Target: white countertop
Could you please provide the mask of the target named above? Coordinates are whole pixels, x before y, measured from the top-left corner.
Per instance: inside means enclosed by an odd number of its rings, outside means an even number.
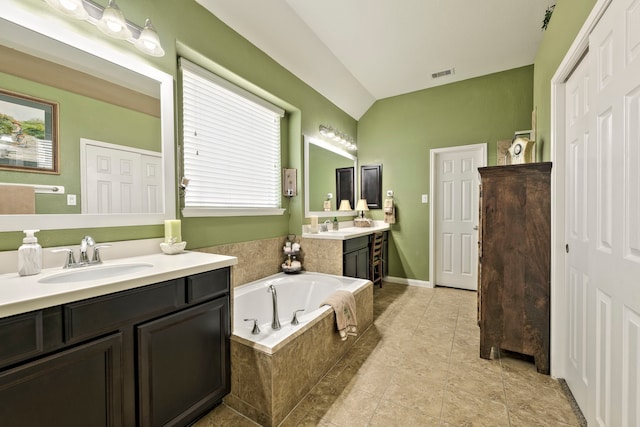
[[[139,287],[238,264],[236,257],[186,251],[175,255],[168,255],[158,253],[106,261],[103,264],[64,270],[60,267],[44,269],[40,274],[28,276],[20,276],[14,273],[0,275],[0,318],[35,310]],[[134,263],[153,264],[153,267],[134,273],[129,273],[111,277],[72,282],[56,283],[40,283],[41,279],[73,270],[97,268],[118,264],[132,264]]]
[[[383,222],[375,221],[371,227],[358,227],[352,226],[341,228],[336,231],[330,230],[326,232],[310,233],[308,230],[308,226],[304,226],[302,237],[304,238],[321,239],[346,240],[371,234],[381,231],[386,231],[390,229],[389,224]]]

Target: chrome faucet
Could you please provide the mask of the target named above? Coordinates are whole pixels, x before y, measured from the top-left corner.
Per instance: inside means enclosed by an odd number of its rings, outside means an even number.
[[[277,301],[277,293],[274,285],[270,284],[268,288],[268,292],[271,292],[272,296],[273,314],[272,325],[272,329],[277,330],[281,329],[281,326],[279,321]]]
[[[87,251],[88,247],[94,248],[95,244],[95,240],[90,236],[86,236],[81,240],[80,249],[80,257],[79,262],[82,263],[90,263],[89,259],[87,255]],[[95,254],[95,249],[94,251],[94,256]]]
[[[72,248],[67,248],[55,249],[51,252],[66,252],[67,254],[63,268],[72,268],[86,266],[94,264],[101,264],[102,262],[100,255],[100,249],[102,248],[112,246],[107,244],[101,245],[97,245],[94,239],[90,236],[86,236],[81,239],[80,248],[79,259],[76,263]],[[93,252],[91,260],[89,259],[88,252],[89,247],[93,248]]]
[[[333,225],[332,224],[332,221],[328,219],[321,224],[321,232],[328,232],[329,230],[329,226]]]

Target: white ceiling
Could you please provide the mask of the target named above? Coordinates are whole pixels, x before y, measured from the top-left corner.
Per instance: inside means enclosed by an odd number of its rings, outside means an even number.
[[[532,64],[543,34],[541,26],[545,10],[554,0],[276,0],[195,0],[225,23],[354,118],[359,119],[376,100]],[[433,80],[430,74],[451,68],[456,69],[453,75]]]

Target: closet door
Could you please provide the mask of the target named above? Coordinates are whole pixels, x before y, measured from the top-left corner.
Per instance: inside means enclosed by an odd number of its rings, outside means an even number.
[[[572,116],[567,115],[567,216],[565,223],[567,234],[567,286],[569,318],[568,330],[569,350],[566,361],[568,382],[589,424],[601,426],[640,426],[640,107],[640,0],[617,0],[612,2],[590,35],[586,76],[588,108],[586,129],[571,134]],[[571,93],[567,91],[567,105],[571,114]]]
[[[565,87],[566,111],[566,169],[567,173],[566,186],[567,201],[566,206],[566,247],[567,257],[566,261],[567,311],[569,321],[567,326],[568,348],[568,359],[566,363],[566,380],[579,406],[585,409],[588,405],[589,370],[588,357],[594,350],[591,342],[591,348],[587,348],[587,336],[593,332],[593,322],[588,322],[589,304],[587,298],[592,292],[589,287],[588,254],[590,241],[593,236],[588,232],[589,220],[594,214],[593,207],[593,201],[595,178],[593,161],[589,161],[588,150],[593,142],[589,130],[590,122],[589,93],[589,59],[587,55],[572,74]]]

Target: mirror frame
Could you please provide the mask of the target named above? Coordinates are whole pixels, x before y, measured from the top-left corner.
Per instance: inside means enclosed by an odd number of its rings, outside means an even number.
[[[355,216],[356,214],[355,210],[349,211],[310,211],[309,184],[310,177],[309,170],[309,145],[312,144],[332,152],[348,159],[353,160],[354,175],[353,186],[353,192],[355,200],[357,200],[357,178],[354,173],[357,169],[357,157],[331,144],[309,136],[304,135],[304,176],[305,180],[304,185],[305,198],[304,202],[305,216],[307,218],[313,215],[315,216],[322,217]],[[339,202],[337,202],[337,206],[339,206]]]
[[[80,31],[77,26],[87,24],[60,16],[52,9],[49,15],[20,4],[21,0],[5,0],[7,4],[0,10],[0,24],[3,29],[0,42],[9,47],[51,60],[57,60],[83,71],[158,98],[160,102],[161,141],[163,161],[164,214],[46,214],[26,215],[0,215],[0,232],[38,228],[42,230],[117,227],[162,224],[163,220],[176,218],[174,103],[174,80],[172,76],[156,68],[131,51],[117,49],[105,39],[91,35],[90,31]]]

